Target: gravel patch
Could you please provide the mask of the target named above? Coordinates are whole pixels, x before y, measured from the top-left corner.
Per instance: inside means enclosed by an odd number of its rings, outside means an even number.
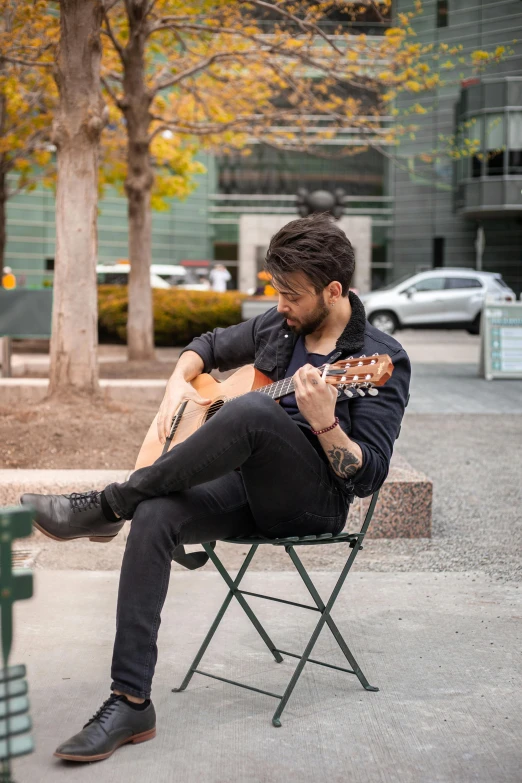
[[[382,570],[379,556],[372,567],[370,557],[384,548],[390,556],[385,558],[385,564],[393,562],[395,570],[480,570],[497,579],[521,581],[522,573],[522,448],[522,415],[462,415],[406,414],[398,446],[399,451],[412,465],[428,474],[434,485],[432,540],[401,540],[368,542],[367,566]]]

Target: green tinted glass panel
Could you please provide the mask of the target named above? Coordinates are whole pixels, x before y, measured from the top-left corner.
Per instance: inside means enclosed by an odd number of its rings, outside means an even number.
[[[9,743],[5,740],[0,740],[0,760],[4,760],[11,757],[15,757],[27,754],[33,751],[34,745],[31,735],[20,735],[10,739]]]
[[[4,740],[8,737],[12,737],[30,731],[32,727],[31,718],[26,714],[20,714],[8,719],[0,720],[0,740]]]

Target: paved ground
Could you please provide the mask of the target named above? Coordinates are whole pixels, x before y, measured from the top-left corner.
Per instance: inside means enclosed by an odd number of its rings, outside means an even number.
[[[411,395],[408,413],[451,414],[522,414],[522,381],[500,379],[491,382],[477,376],[477,364],[427,363],[412,362],[412,380],[410,389]]]
[[[394,336],[405,348],[413,363],[445,363],[456,364],[465,363],[478,365],[480,349],[480,337],[468,334],[465,330],[424,330],[405,329],[397,332]]]
[[[396,333],[395,337],[403,344],[414,362],[467,363],[479,365],[479,337],[470,335],[463,330],[420,330],[406,329]],[[48,341],[24,341],[24,352],[17,351],[17,344],[15,344],[12,360],[13,375],[20,376],[29,371],[47,372],[49,367],[49,355],[45,353],[31,353],[26,350],[30,345],[37,346],[42,350],[48,349]],[[99,361],[102,365],[126,361],[126,347],[122,345],[99,345],[98,350]],[[179,355],[181,348],[157,348],[156,352],[158,360],[173,364]]]
[[[333,613],[370,682],[380,687],[378,694],[364,691],[354,676],[308,664],[277,729],[269,722],[277,703],[275,699],[196,675],[184,694],[172,694],[170,689],[180,683],[226,591],[215,573],[174,573],[160,633],[160,659],[153,694],[158,714],[158,737],[140,746],[127,746],[105,762],[87,766],[67,764],[52,758],[54,748],[83,725],[107,696],[117,582],[116,572],[38,572],[37,599],[17,607],[18,648],[12,659],[28,663],[37,752],[15,763],[18,783],[95,782],[269,783],[280,780],[309,783],[326,780],[336,783],[520,783],[521,673],[516,651],[520,649],[522,609],[519,588],[492,583],[481,574],[353,574]],[[207,653],[203,668],[281,694],[295,666],[295,660],[287,658],[281,666],[274,663],[239,606],[233,606]],[[281,649],[301,652],[317,618],[317,614],[251,598],[260,619]],[[245,588],[308,603],[309,598],[295,575],[254,573],[246,577]],[[315,657],[342,665],[344,659],[327,631],[316,646]],[[329,594],[335,575],[322,573],[314,576],[322,596]]]

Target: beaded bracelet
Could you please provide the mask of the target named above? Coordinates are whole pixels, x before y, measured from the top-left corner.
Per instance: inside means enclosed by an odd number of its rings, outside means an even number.
[[[336,415],[334,423],[330,426],[326,428],[322,429],[318,431],[314,430],[311,426],[311,432],[315,435],[317,436],[325,433],[334,429],[339,423],[339,419]]]

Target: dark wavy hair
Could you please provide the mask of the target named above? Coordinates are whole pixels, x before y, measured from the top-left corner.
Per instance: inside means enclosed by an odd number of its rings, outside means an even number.
[[[342,296],[347,296],[355,267],[355,255],[352,245],[346,235],[327,213],[316,213],[308,217],[289,222],[272,237],[265,259],[265,268],[272,278],[276,286],[297,293],[289,283],[287,277],[291,272],[304,272],[318,295],[331,281],[338,281],[342,287]]]

